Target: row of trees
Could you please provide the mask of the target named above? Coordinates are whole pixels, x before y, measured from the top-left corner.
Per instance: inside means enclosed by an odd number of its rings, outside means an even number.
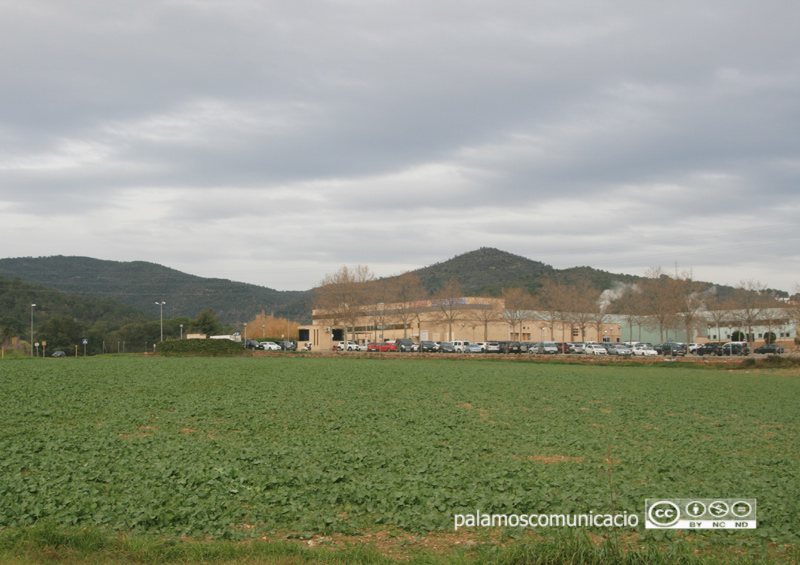
[[[139,321],[126,324],[114,330],[105,322],[90,324],[81,323],[71,316],[56,316],[45,321],[35,327],[34,340],[38,343],[46,343],[46,352],[43,345],[41,353],[63,350],[69,355],[73,353],[75,346],[79,346],[79,354],[84,352],[83,340],[87,341],[85,351],[87,355],[92,355],[122,351],[131,352],[147,351],[149,346],[160,341],[162,329],[161,321]],[[167,319],[163,321],[163,339],[178,339],[182,334],[185,338],[187,333],[202,333],[208,335],[223,333],[226,329],[219,321],[215,311],[210,309],[200,312],[195,319],[186,317]],[[31,346],[26,343],[26,350]]]
[[[419,323],[423,312],[447,327],[451,340],[454,326],[459,323],[483,328],[485,340],[490,324],[501,321],[509,323],[512,331],[521,334],[524,322],[544,321],[554,339],[558,327],[575,329],[583,341],[587,328],[594,327],[598,336],[613,314],[624,317],[632,331],[634,326],[659,331],[662,343],[670,330],[682,331],[692,341],[695,330],[709,325],[741,327],[752,338],[752,327],[766,325],[771,329],[790,319],[800,323],[798,308],[776,300],[760,282],[744,281],[725,299],[719,297],[715,288],[692,280],[690,274],[672,277],[659,268],[650,269],[640,282],[604,290],[596,289],[586,282],[573,286],[546,280],[535,296],[518,287],[502,290],[501,301],[487,301],[484,305],[467,304],[460,284],[454,278],[432,295],[425,292],[416,275],[410,273],[388,279],[377,279],[365,265],[354,268],[343,267],[335,273],[327,275],[315,290],[316,319],[343,326],[346,340],[349,331],[366,318],[377,328],[391,324],[402,325],[406,337],[408,329]],[[570,335],[561,337],[566,341],[573,339]]]

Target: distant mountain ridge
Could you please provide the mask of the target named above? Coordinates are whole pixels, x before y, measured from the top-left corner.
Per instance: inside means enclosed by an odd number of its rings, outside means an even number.
[[[314,291],[281,291],[256,285],[216,278],[204,278],[145,261],[122,262],[80,257],[53,256],[0,259],[0,277],[15,278],[70,294],[113,299],[144,312],[156,315],[160,312],[156,302],[164,301],[164,318],[183,316],[194,317],[205,309],[214,308],[223,323],[240,323],[252,319],[262,311],[304,323],[310,322]],[[414,271],[427,291],[432,294],[452,278],[458,280],[465,292],[472,295],[499,296],[505,288],[522,287],[535,295],[546,279],[572,286],[585,281],[601,291],[622,283],[629,284],[641,279],[637,276],[611,273],[589,267],[577,267],[560,270],[541,262],[493,248],[484,247]]]
[[[141,261],[125,262],[103,260],[86,257],[51,256],[0,259],[0,276],[10,279],[17,277],[24,281],[76,295],[111,298],[144,312],[159,313],[159,307],[154,303],[164,301],[164,317],[193,316],[206,309],[214,308],[223,323],[232,323],[246,321],[262,311],[294,319],[310,315],[307,291],[279,291],[265,287],[222,279],[195,276],[153,263]]]

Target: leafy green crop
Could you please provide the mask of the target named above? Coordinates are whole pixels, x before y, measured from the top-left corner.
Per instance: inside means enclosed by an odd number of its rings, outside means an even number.
[[[283,358],[101,358],[15,362],[3,365],[0,377],[0,526],[13,527],[41,521],[64,525],[103,525],[115,530],[196,536],[239,537],[266,530],[306,532],[353,532],[366,527],[396,526],[413,531],[452,529],[456,513],[573,513],[610,511],[609,456],[615,510],[641,514],[646,497],[741,497],[758,498],[759,529],[735,534],[707,532],[698,535],[741,540],[797,542],[800,511],[800,381],[797,377],[642,367],[636,369],[470,361]]]

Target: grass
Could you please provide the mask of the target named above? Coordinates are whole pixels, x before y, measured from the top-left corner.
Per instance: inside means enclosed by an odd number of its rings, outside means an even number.
[[[797,370],[701,371],[678,364],[631,367],[458,360],[311,358],[175,359],[117,357],[8,364],[0,376],[0,528],[0,562],[158,562],[381,563],[400,558],[439,563],[700,563],[765,561],[796,563],[800,490],[800,381]],[[745,496],[759,499],[759,528],[753,531],[685,532],[634,530],[453,530],[453,514],[476,511],[573,513],[587,510],[641,512],[645,497]]]

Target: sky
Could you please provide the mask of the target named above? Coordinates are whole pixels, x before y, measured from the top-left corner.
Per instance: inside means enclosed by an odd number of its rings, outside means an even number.
[[[641,276],[652,266],[690,274],[697,280],[733,285],[748,280],[792,292],[800,280],[800,4],[794,0],[549,1],[473,0],[161,0],[0,0],[0,238],[3,257],[74,255],[121,261],[150,261],[196,275],[247,282],[282,290],[307,290],[344,265],[366,265],[379,277],[427,266],[482,247],[493,247],[561,268],[585,266]]]

